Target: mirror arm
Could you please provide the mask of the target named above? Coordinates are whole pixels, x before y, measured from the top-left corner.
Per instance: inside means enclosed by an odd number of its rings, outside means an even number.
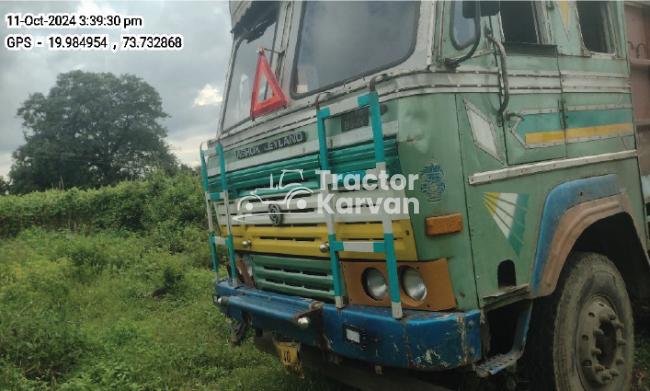
[[[474,22],[476,34],[475,40],[470,50],[464,55],[460,57],[453,59],[449,58],[445,59],[445,64],[447,67],[454,68],[458,67],[460,63],[465,61],[473,56],[477,49],[481,39],[481,31],[480,24],[481,20],[480,5],[480,1],[475,1],[475,5]]]
[[[504,98],[499,108],[498,113],[498,119],[501,120],[506,109],[508,105],[510,97],[509,86],[509,79],[507,65],[507,58],[505,50],[503,45],[500,41],[496,39],[490,34],[486,34],[487,39],[496,47],[499,53],[501,68],[502,77],[504,90],[503,93]]]

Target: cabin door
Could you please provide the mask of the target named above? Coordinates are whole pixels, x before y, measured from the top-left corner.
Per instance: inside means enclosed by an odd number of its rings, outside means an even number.
[[[494,26],[494,35],[503,46],[507,60],[507,72],[499,60],[504,81],[508,82],[508,92],[502,88],[501,95],[502,102],[509,95],[509,100],[501,118],[507,153],[507,164],[514,165],[567,157],[564,123],[561,113],[562,105],[562,88],[558,62],[557,46],[552,42],[551,26],[548,19],[554,16],[543,1],[501,1],[501,13],[495,18],[498,26]]]
[[[632,92],[634,118],[636,125],[639,162],[642,180],[644,198],[646,204],[650,204],[650,53],[648,45],[650,44],[650,6],[639,2],[625,2],[625,15],[627,30],[628,55],[630,59]]]

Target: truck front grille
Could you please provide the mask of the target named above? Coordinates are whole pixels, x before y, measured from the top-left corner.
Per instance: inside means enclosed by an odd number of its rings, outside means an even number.
[[[334,295],[330,261],[326,259],[315,259],[253,254],[253,273],[255,284],[258,289],[322,300],[333,301]]]

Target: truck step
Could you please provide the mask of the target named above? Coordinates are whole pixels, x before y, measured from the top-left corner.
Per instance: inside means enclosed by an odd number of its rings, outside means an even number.
[[[497,373],[515,364],[519,358],[523,356],[530,320],[532,313],[533,301],[528,301],[520,308],[518,317],[516,333],[511,350],[505,354],[498,354],[477,365],[476,372],[479,377],[486,377]]]
[[[517,361],[523,354],[523,350],[517,351],[512,351],[505,354],[499,354],[478,365],[477,364],[476,372],[479,377],[486,377],[489,375],[493,375],[504,369],[505,369],[515,364]]]

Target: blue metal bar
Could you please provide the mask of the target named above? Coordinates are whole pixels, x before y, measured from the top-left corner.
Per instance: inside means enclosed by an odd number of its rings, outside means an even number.
[[[332,274],[336,305],[339,309],[343,305],[342,300],[340,270],[340,264],[337,250],[331,246],[337,247],[336,235],[334,231],[333,222],[328,222],[328,238],[330,245],[330,257]],[[317,111],[317,126],[318,134],[320,167],[322,171],[329,171],[327,140],[325,125],[324,120],[330,117],[331,113],[329,108],[325,108]]]
[[[373,142],[375,153],[375,159],[377,163],[386,163],[383,141],[383,130],[381,120],[381,115],[379,103],[379,97],[377,92],[374,91],[358,98],[358,103],[359,107],[369,106],[371,123],[373,135]]]
[[[387,270],[388,274],[390,295],[392,306],[393,316],[397,318],[401,318],[402,312],[398,273],[394,243],[394,237],[392,230],[384,232],[384,241],[383,246],[377,242],[374,246],[375,251],[382,250],[386,255]],[[376,166],[378,170],[386,170],[385,161],[386,163],[383,139],[383,130],[381,120],[381,115],[379,101],[379,96],[377,91],[372,91],[367,94],[358,98],[358,103],[359,107],[369,106],[370,119],[373,135],[373,144],[375,152],[375,156]],[[384,229],[386,230],[387,221],[384,221]],[[385,216],[384,220],[390,218]]]
[[[373,242],[373,246],[375,254],[376,253],[384,253],[386,252],[386,248],[384,242]]]
[[[237,278],[235,258],[233,239],[232,234],[230,228],[230,220],[225,223],[228,228],[227,244],[230,261],[231,271],[231,276],[233,281],[233,285],[236,285]],[[220,167],[222,187],[227,196],[228,190],[228,185],[226,175],[226,167],[224,153],[222,144],[218,144],[216,148],[216,152],[219,156]],[[227,197],[223,197],[225,201],[228,201]],[[225,207],[229,209],[229,205],[226,204]],[[228,212],[227,214],[226,214],[228,219]]]
[[[218,267],[217,258],[216,245],[214,242],[214,231],[210,231],[210,236],[211,244],[210,242],[211,255],[214,271],[216,273],[218,273]]]
[[[221,179],[223,191],[227,191],[228,189],[227,180],[225,174],[226,176],[225,160],[223,148],[222,144],[218,144],[216,148],[216,152],[219,156],[220,171],[221,175]]]
[[[340,265],[338,255],[338,250],[331,247],[341,243],[336,241],[336,234],[329,234],[328,238],[330,245],[330,255],[332,274],[334,289],[335,296],[339,301],[342,295],[341,290]]]
[[[391,233],[384,233],[384,244],[386,257],[390,297],[392,303],[397,304],[401,303],[399,284],[397,269],[396,258],[394,246],[394,235]]]
[[[327,240],[329,240],[330,248],[331,252],[339,251],[343,251],[343,244],[341,241],[337,241],[335,236],[333,237],[331,237]]]
[[[330,115],[330,108],[325,108],[317,111],[317,125],[319,145],[319,153],[321,170],[325,171],[329,169],[328,155],[327,144],[327,140],[324,122]]]
[[[207,171],[207,167],[205,161],[205,155],[203,150],[201,148],[200,153],[200,154],[202,173],[202,177],[204,189],[205,193],[209,191],[208,180]]]
[[[210,228],[210,243],[211,257],[215,274],[215,286],[218,281],[218,262],[217,257],[216,246],[214,242],[214,234],[211,215],[210,205],[208,200],[206,200],[206,205]],[[200,153],[202,176],[203,184],[205,193],[208,194],[209,190],[207,171],[204,152],[201,145],[200,149]]]

